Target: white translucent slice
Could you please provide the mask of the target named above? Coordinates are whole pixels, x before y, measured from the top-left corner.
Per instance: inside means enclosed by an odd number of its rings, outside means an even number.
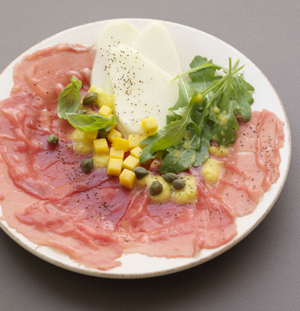
[[[95,85],[97,87],[105,89],[107,93],[111,93],[111,85],[109,80],[107,67],[108,61],[112,56],[110,51],[112,47],[114,47],[121,43],[128,45],[131,45],[132,43],[140,33],[138,29],[134,27],[131,23],[121,20],[116,20],[105,25],[101,30],[98,37],[96,45],[96,53],[91,76],[91,85]]]
[[[166,29],[162,23],[158,22],[152,22],[142,31],[132,44],[131,46],[141,53],[150,60],[163,70],[170,74],[173,77],[177,76],[178,74],[182,72],[181,67],[180,61],[178,55],[177,50],[171,37]]]
[[[112,54],[117,59],[122,61],[115,62],[111,60],[109,63],[109,69],[112,86],[115,97],[115,109],[119,119],[118,128],[126,138],[129,134],[144,134],[140,126],[140,121],[145,118],[151,117],[155,117],[160,129],[166,125],[166,116],[169,112],[168,109],[174,105],[178,98],[178,81],[171,82],[173,77],[161,69],[142,54],[131,47],[121,44],[117,46],[111,49]]]

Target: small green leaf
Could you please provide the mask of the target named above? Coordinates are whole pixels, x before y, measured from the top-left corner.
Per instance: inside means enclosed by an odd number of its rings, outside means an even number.
[[[207,58],[199,56],[196,56],[191,63],[190,66],[193,70],[198,68],[200,69],[196,71],[189,74],[189,75],[191,79],[190,86],[196,91],[200,93],[204,91],[206,89],[215,81],[221,79],[221,76],[215,76],[215,74],[216,70],[221,68],[221,67],[214,64],[213,64],[212,60],[207,61]],[[201,68],[205,65],[211,65],[208,67]]]
[[[186,127],[187,123],[186,121],[179,119],[181,120],[174,121],[167,125],[159,132],[162,136],[158,141],[154,142],[150,150],[152,154],[153,153],[157,151],[166,149],[172,145],[176,146],[180,141],[184,135],[186,131]]]
[[[238,115],[242,116],[245,122],[248,122],[251,116],[251,107],[250,107],[254,101],[253,97],[252,96],[251,91],[254,91],[254,87],[245,81],[242,77],[238,75],[234,75],[231,80],[232,82],[232,88],[234,89],[235,93],[235,97],[240,109],[237,110]]]
[[[100,129],[104,129],[108,131],[117,123],[118,119],[119,118],[115,115],[114,114],[111,118],[107,118],[100,115],[89,115],[73,113],[66,113],[66,117],[70,124],[75,128],[80,130],[84,132],[88,132],[93,131]]]
[[[196,155],[196,160],[193,165],[194,167],[198,167],[200,165],[206,160],[208,159],[209,155],[209,154],[208,150],[210,146],[211,134],[210,130],[208,126],[209,125],[205,125],[203,129],[201,137],[201,141],[200,148],[197,150]]]
[[[193,96],[194,92],[193,90],[185,79],[181,76],[180,75],[178,84],[179,88],[179,94],[178,99],[176,103],[173,107],[168,110],[173,111],[174,111],[180,108],[188,105],[192,96]]]
[[[196,159],[196,152],[195,150],[187,149],[171,149],[165,158],[160,168],[159,167],[159,172],[162,174],[169,173],[171,172],[176,174],[177,173],[185,170],[191,167],[192,166]]]
[[[61,93],[58,100],[57,109],[57,113],[59,117],[59,118],[66,119],[66,113],[74,113],[77,111],[81,101],[81,98],[80,89],[83,83],[74,76],[70,79],[71,83],[67,85]]]

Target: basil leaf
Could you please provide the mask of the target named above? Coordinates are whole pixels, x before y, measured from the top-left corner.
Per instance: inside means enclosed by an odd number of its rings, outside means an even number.
[[[108,131],[117,123],[118,119],[118,117],[114,114],[111,118],[107,118],[99,115],[89,115],[73,113],[66,113],[66,117],[69,123],[75,128],[80,130],[84,132],[89,132],[94,131],[100,129],[104,129]]]
[[[58,100],[57,107],[57,113],[59,118],[66,119],[66,113],[73,113],[77,111],[79,107],[81,100],[80,87],[81,89],[82,84],[83,83],[74,76],[70,79],[71,83],[67,85],[61,93]]]

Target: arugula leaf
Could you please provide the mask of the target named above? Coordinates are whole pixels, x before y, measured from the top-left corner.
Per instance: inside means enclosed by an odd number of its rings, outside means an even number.
[[[146,146],[142,151],[140,158],[140,163],[143,163],[155,157],[156,155],[156,153],[151,153],[150,150],[153,144],[154,143],[159,140],[162,136],[160,133],[161,132],[159,132],[152,136],[150,136],[148,137],[140,142],[140,143],[142,146]]]
[[[187,105],[190,101],[190,100],[194,93],[194,91],[188,83],[183,77],[184,76],[180,76],[179,79],[178,88],[179,86],[179,94],[178,99],[176,103],[173,107],[168,110],[173,111],[174,111],[178,109]]]
[[[190,67],[193,69],[201,68],[201,66],[210,64],[212,66],[206,67],[205,67],[194,72],[189,73],[189,75],[191,79],[190,85],[194,90],[198,92],[202,92],[210,86],[213,82],[222,78],[221,76],[215,76],[215,73],[217,69],[221,69],[221,67],[214,64],[213,64],[212,60],[207,61],[207,58],[199,56],[196,56],[190,64]]]
[[[198,167],[200,165],[206,160],[208,159],[209,155],[208,148],[209,150],[211,137],[211,132],[208,125],[206,124],[203,129],[201,137],[201,144],[199,149],[197,150],[196,155],[196,159],[193,165],[194,167]]]
[[[114,114],[111,118],[107,118],[100,115],[90,115],[74,113],[66,113],[66,117],[69,123],[75,128],[80,130],[84,132],[88,132],[93,131],[100,129],[104,129],[108,131],[113,128],[113,126],[117,123],[118,119],[118,117]]]
[[[197,150],[200,146],[201,139],[197,132],[196,132],[194,127],[191,123],[187,126],[186,131],[186,132],[182,140],[178,143],[178,147],[180,147],[184,149],[188,149]]]
[[[191,167],[195,161],[196,159],[196,151],[191,149],[171,149],[165,158],[160,168],[159,167],[159,172],[163,174],[166,173],[170,172],[177,173],[185,170]]]
[[[83,83],[74,76],[73,75],[70,79],[71,83],[67,85],[61,93],[58,100],[57,109],[57,113],[59,118],[66,119],[66,113],[74,113],[78,110],[81,100],[80,87],[81,89],[82,84]]]
[[[249,107],[253,104],[254,100],[250,91],[254,91],[254,87],[245,81],[242,77],[238,75],[234,75],[231,80],[232,84],[232,87],[235,91],[235,97],[237,102],[238,102],[240,110],[237,111],[238,115],[242,116],[244,121],[248,122],[251,116],[251,107]]]
[[[174,115],[167,115],[167,125],[155,135],[144,140],[142,144],[147,146],[143,149],[140,161],[142,163],[156,156],[157,152],[161,153],[163,161],[160,171],[161,173],[172,172],[176,173],[187,169],[193,166],[197,167],[203,163],[209,156],[210,139],[214,139],[219,145],[230,145],[235,141],[238,124],[235,115],[241,115],[245,121],[249,121],[251,114],[251,110],[250,106],[253,102],[253,98],[250,92],[255,89],[243,79],[238,73],[244,66],[237,68],[238,60],[231,68],[231,59],[229,59],[229,67],[228,69],[215,65],[212,61],[200,56],[196,56],[190,65],[191,69],[176,77],[179,78],[179,97],[174,107],[169,109]],[[216,70],[223,69],[225,76],[216,76]],[[189,74],[191,82],[187,83],[183,78],[183,74]]]
[[[228,103],[226,108],[222,110],[223,111],[217,115],[218,122],[214,125],[214,129],[212,133],[212,139],[217,142],[218,146],[223,145],[228,146],[234,143],[236,139],[236,132],[239,127],[238,124],[237,120],[234,114],[237,110],[240,107],[235,99],[229,99],[229,103]],[[221,96],[220,100],[222,100],[223,99],[221,98],[226,96]]]

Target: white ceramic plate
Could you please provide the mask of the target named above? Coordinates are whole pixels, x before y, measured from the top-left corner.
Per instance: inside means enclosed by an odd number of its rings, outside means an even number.
[[[88,269],[70,260],[68,256],[48,247],[39,247],[20,234],[14,229],[9,227],[5,221],[0,222],[1,227],[10,237],[27,250],[44,260],[63,268],[80,273],[94,276],[112,278],[144,278],[172,273],[198,265],[219,255],[232,247],[248,235],[265,217],[276,201],[282,189],[287,176],[290,162],[291,150],[290,131],[287,117],[282,104],[276,92],[270,83],[260,70],[248,59],[238,51],[224,42],[206,33],[186,26],[168,22],[163,22],[173,39],[177,47],[183,70],[187,70],[192,59],[197,55],[204,56],[218,64],[228,67],[228,58],[231,57],[233,61],[240,58],[240,64],[246,64],[244,71],[245,80],[255,87],[253,110],[267,109],[276,113],[279,118],[284,121],[285,145],[280,151],[282,159],[280,167],[280,177],[264,196],[254,212],[247,216],[236,219],[238,231],[238,235],[229,243],[221,247],[210,250],[202,250],[196,258],[178,258],[172,259],[149,257],[140,254],[124,255],[121,258],[122,265],[109,271],[101,271],[93,269]],[[13,84],[12,75],[14,65],[25,55],[61,42],[78,43],[88,45],[94,44],[100,30],[108,21],[102,21],[76,27],[57,34],[32,47],[10,64],[3,72],[0,77],[0,100],[8,97]],[[126,19],[142,31],[152,20],[145,19]]]

